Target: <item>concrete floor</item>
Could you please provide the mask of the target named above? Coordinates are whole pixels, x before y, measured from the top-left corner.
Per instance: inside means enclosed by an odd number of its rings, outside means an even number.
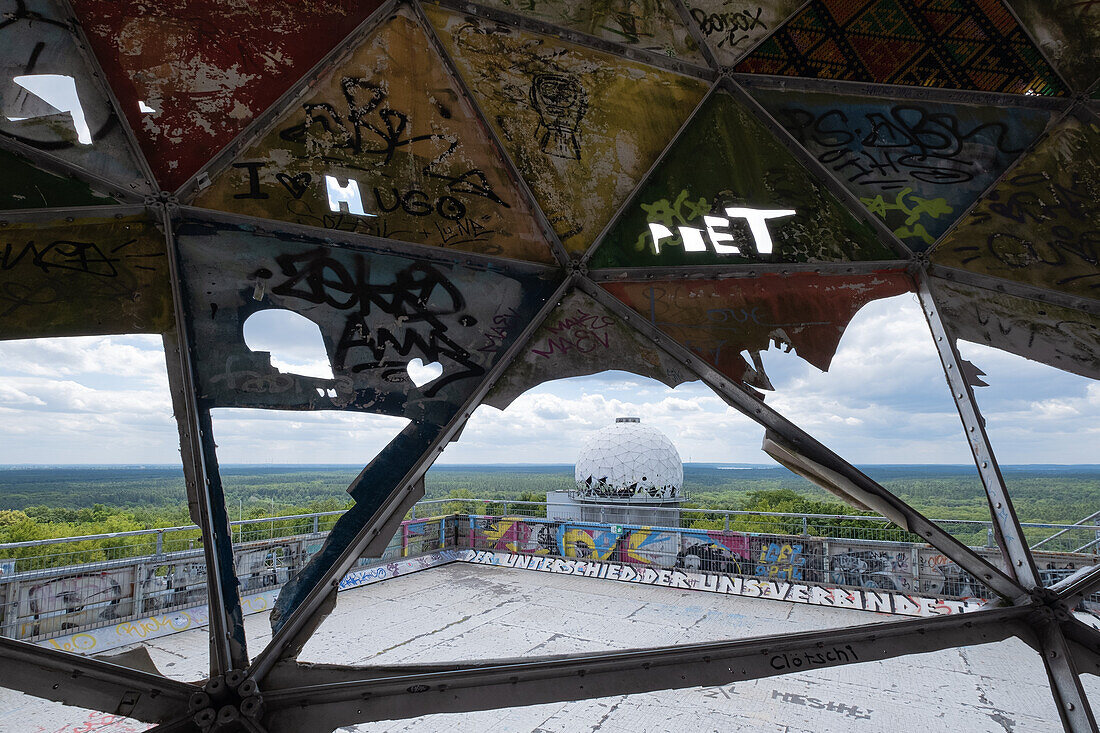
[[[747,637],[897,619],[871,613],[457,563],[341,593],[336,609],[305,648],[301,660],[348,664],[402,663],[555,654]],[[488,731],[574,732],[579,731],[772,731],[788,733],[848,732],[857,733],[896,730],[988,732],[1061,731],[1040,659],[1023,643],[1012,641],[713,687],[366,724],[339,729],[358,733]],[[0,690],[0,730],[39,733],[127,733],[146,729],[144,725]],[[206,630],[191,630],[144,643],[163,674],[190,681],[205,676]],[[245,618],[253,654],[271,637],[266,613]],[[1100,700],[1100,683],[1087,675],[1084,681],[1096,700]]]

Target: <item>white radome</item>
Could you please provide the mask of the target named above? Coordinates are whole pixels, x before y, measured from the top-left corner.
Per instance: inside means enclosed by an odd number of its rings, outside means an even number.
[[[678,497],[683,484],[683,468],[681,459],[674,445],[665,435],[655,428],[641,424],[639,418],[618,418],[615,423],[596,432],[585,442],[576,460],[575,477],[579,496],[592,498],[643,499],[666,499]]]

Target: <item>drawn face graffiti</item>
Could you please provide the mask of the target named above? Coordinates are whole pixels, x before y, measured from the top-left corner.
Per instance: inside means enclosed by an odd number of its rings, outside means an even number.
[[[532,107],[539,113],[540,146],[543,152],[552,156],[580,160],[580,146],[577,132],[582,118],[587,108],[587,94],[576,78],[570,75],[545,73],[534,76],[530,94]]]

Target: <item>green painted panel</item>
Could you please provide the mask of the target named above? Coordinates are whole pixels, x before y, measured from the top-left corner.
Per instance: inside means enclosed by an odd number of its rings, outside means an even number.
[[[1100,294],[1100,126],[1070,117],[1038,144],[974,210],[933,250],[932,259],[935,263],[1094,298]]]
[[[113,199],[96,193],[85,183],[75,178],[56,175],[37,168],[27,159],[5,150],[0,150],[0,192],[0,210],[28,209],[35,208],[103,205],[119,203]]]
[[[804,0],[688,0],[686,4],[692,19],[720,65],[731,66],[804,4]]]
[[[533,336],[527,346],[503,374],[486,397],[484,403],[503,410],[523,393],[544,382],[614,370],[621,370],[655,379],[671,387],[697,378],[662,349],[636,331],[594,299],[580,291],[572,291],[551,313]]]
[[[735,68],[740,72],[1024,94],[1063,96],[1067,90],[1001,0],[813,0],[762,43]]]
[[[573,0],[483,0],[482,4],[530,17],[611,41],[700,64],[705,62],[689,31],[670,2],[659,0],[598,0],[594,2],[577,2]]]
[[[403,10],[389,19],[284,115],[259,142],[247,150],[194,199],[198,206],[337,230],[365,233],[424,244],[549,263],[554,261],[548,242],[469,103],[456,86],[419,24]],[[337,202],[335,212],[325,182],[330,175],[340,187],[356,185],[364,214]]]
[[[819,184],[779,141],[754,117],[753,113],[726,93],[717,93],[708,100],[688,129],[665,156],[593,256],[592,267],[653,266],[763,262],[809,262],[893,259],[892,250],[879,242],[869,224],[857,220],[823,185]],[[730,213],[731,208],[784,213],[762,222],[765,231],[752,232],[749,218]],[[663,227],[670,233],[655,244],[653,227]]]
[[[645,174],[706,92],[706,85],[697,80],[530,33],[511,30],[495,24],[429,7],[427,12],[464,77],[567,250],[583,253]]]
[[[1045,129],[1055,113],[1035,108],[1006,108],[864,96],[796,92],[782,89],[754,90],[754,97],[812,154],[842,182],[912,250],[925,250],[947,231]]]
[[[1069,81],[1078,92],[1086,91],[1100,76],[1100,3],[1080,0],[1008,0],[1008,4],[1013,8],[1046,56],[1060,73]]]
[[[164,235],[155,224],[140,216],[117,218],[91,218],[35,224],[8,223],[0,229],[0,340],[27,338],[127,333],[161,333],[171,328],[173,319]]]

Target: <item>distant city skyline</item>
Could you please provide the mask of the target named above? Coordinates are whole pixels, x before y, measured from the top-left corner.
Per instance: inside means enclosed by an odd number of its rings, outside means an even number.
[[[969,464],[972,460],[934,348],[914,296],[904,295],[867,304],[854,318],[827,373],[775,348],[762,356],[776,391],[766,395],[768,403],[854,464]],[[155,336],[114,336],[0,342],[0,464],[174,464],[180,461],[160,338]],[[504,412],[484,405],[476,410],[458,442],[447,447],[437,464],[572,464],[584,436],[622,416],[637,415],[669,436],[686,462],[771,465],[760,449],[763,429],[728,406],[698,381],[671,389],[651,379],[616,371],[543,384],[522,395]],[[1100,383],[989,348],[962,342],[960,352],[984,371],[990,386],[976,390],[999,461],[1004,464],[1089,464],[1100,441]],[[215,409],[214,432],[224,464],[366,464],[407,422],[401,418],[342,412],[304,412]],[[329,368],[315,336],[267,325],[246,333],[251,348],[271,350],[286,370],[322,373]]]

